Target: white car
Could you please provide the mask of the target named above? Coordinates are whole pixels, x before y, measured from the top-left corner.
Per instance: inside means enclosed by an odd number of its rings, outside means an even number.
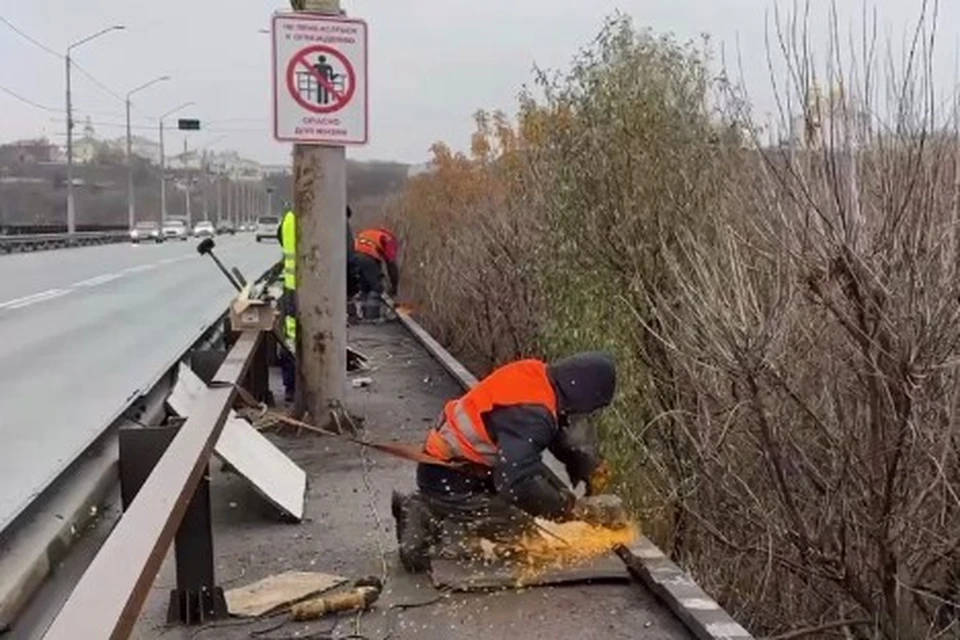
[[[278,228],[280,224],[280,219],[274,216],[262,216],[257,219],[255,229],[256,241],[260,242],[264,239],[277,239]]]
[[[163,224],[162,231],[162,236],[166,239],[178,239],[184,241],[188,240],[188,230],[184,221],[177,219],[169,219]]]
[[[163,241],[160,231],[159,225],[154,221],[142,221],[137,223],[130,232],[130,239],[133,244],[138,244],[145,241],[159,243]]]
[[[200,221],[194,226],[193,233],[194,237],[200,238],[201,237],[213,237],[216,233],[213,223],[209,221]]]

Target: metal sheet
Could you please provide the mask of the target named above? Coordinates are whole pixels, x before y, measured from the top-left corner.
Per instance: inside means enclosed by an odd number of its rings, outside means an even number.
[[[607,581],[630,581],[630,576],[622,561],[611,553],[581,565],[559,568],[552,568],[536,573],[524,572],[522,568],[501,562],[485,564],[450,560],[434,559],[431,563],[431,577],[433,585],[437,588],[463,592],[507,589],[575,583]]]
[[[273,505],[298,521],[303,517],[306,486],[306,473],[272,443],[246,421],[240,418],[231,410],[215,448],[215,454],[230,465]],[[182,416],[189,416],[192,404],[207,385],[188,367],[181,365],[178,374],[178,380],[168,401],[172,410]]]

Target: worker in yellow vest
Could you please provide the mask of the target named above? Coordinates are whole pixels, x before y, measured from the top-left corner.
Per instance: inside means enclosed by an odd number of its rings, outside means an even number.
[[[278,230],[277,238],[283,249],[283,278],[284,284],[283,305],[286,341],[291,353],[296,353],[297,319],[296,290],[297,286],[296,267],[296,247],[297,243],[296,216],[289,203],[285,203],[285,212]],[[350,224],[352,212],[348,204],[346,209],[347,225],[347,285],[348,297],[355,296],[359,288],[359,277],[354,248],[354,240]],[[286,399],[291,402],[294,398],[296,378],[296,364],[288,352],[281,356],[281,366]]]
[[[283,255],[283,281],[284,285],[283,304],[286,343],[290,351],[282,353],[280,361],[285,391],[285,397],[288,402],[294,399],[296,379],[296,362],[291,354],[296,352],[297,323],[296,288],[296,216],[291,207],[287,204],[278,232],[278,238],[282,247]]]

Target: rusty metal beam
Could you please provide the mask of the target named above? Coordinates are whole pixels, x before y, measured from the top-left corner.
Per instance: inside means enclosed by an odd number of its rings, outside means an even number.
[[[240,337],[217,372],[214,381],[229,384],[210,388],[197,400],[190,415],[81,579],[44,637],[48,640],[65,640],[79,638],[128,638],[158,571],[182,521],[188,505],[198,485],[234,400],[235,388],[229,385],[243,382],[262,338],[260,332],[245,332]]]

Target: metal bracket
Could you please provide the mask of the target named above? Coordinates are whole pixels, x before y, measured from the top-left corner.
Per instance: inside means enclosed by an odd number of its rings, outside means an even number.
[[[189,503],[175,538],[175,551],[177,588],[171,591],[167,617],[168,623],[199,624],[209,620],[225,618],[229,615],[222,589],[215,584],[213,539],[210,506],[209,473],[206,469]],[[183,419],[164,426],[125,428],[119,430],[121,498],[124,511],[128,508],[183,424]]]

